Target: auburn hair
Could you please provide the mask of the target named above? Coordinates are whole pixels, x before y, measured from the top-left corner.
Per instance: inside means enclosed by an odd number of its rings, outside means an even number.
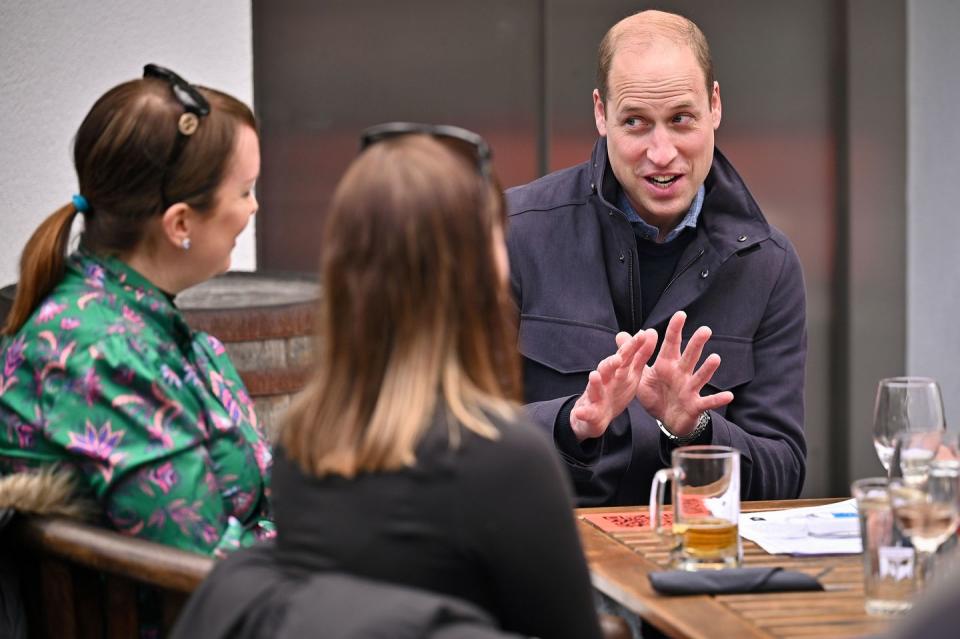
[[[185,202],[198,211],[209,211],[215,204],[215,195],[234,151],[237,130],[242,124],[257,129],[253,112],[239,100],[213,89],[196,87],[210,103],[211,113],[201,118],[195,133],[185,140],[175,165],[166,167],[179,134],[177,123],[183,108],[164,79],[148,78],[121,83],[100,97],[81,123],[74,141],[74,162],[81,194],[88,202],[79,246],[94,252],[115,255],[132,250],[142,241],[147,220],[164,212],[164,185],[167,202]],[[72,202],[55,211],[36,229],[23,250],[15,300],[1,332],[6,335],[15,334],[62,278],[71,226],[78,212]]]
[[[494,234],[504,226],[504,199],[496,180],[483,180],[473,159],[427,135],[406,135],[376,143],[355,159],[337,186],[325,223],[322,250],[317,360],[311,380],[288,412],[279,438],[287,453],[307,474],[352,476],[361,472],[393,470],[415,463],[415,448],[438,409],[450,413],[452,444],[457,445],[460,426],[492,439],[499,435],[489,416],[510,417],[520,397],[520,377],[516,341],[515,309],[494,254]]]

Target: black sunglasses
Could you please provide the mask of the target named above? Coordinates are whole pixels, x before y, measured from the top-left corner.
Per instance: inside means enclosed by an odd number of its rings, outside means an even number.
[[[164,166],[161,181],[161,193],[163,205],[165,209],[170,205],[166,195],[166,189],[168,177],[170,170],[177,162],[182,152],[186,139],[193,135],[199,126],[199,118],[206,116],[211,112],[209,103],[199,90],[173,71],[155,64],[146,64],[143,70],[143,77],[160,79],[168,83],[174,96],[183,107],[185,111],[179,117],[177,125],[178,134],[169,158]]]
[[[449,125],[438,125],[407,122],[391,122],[373,126],[365,130],[361,136],[361,151],[378,142],[391,138],[411,134],[427,134],[441,139],[451,144],[476,161],[479,173],[488,181],[491,176],[491,170],[492,150],[484,138],[476,133],[460,127]]]

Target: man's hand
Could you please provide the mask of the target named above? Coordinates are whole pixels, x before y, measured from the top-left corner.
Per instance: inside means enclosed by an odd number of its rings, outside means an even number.
[[[703,387],[712,377],[720,365],[720,356],[712,353],[696,371],[695,367],[711,334],[711,329],[701,326],[695,331],[681,354],[682,331],[687,315],[679,310],[671,319],[666,330],[660,351],[654,364],[645,368],[638,386],[637,398],[646,411],[666,425],[677,437],[686,435],[695,428],[700,413],[727,405],[733,400],[733,393],[726,391],[703,397],[699,394]]]
[[[658,337],[655,330],[649,329],[631,336],[624,331],[616,335],[617,352],[601,361],[596,370],[590,373],[586,389],[574,405],[570,415],[571,427],[578,441],[602,436],[611,421],[637,396],[638,386],[644,373],[644,367],[654,350]]]

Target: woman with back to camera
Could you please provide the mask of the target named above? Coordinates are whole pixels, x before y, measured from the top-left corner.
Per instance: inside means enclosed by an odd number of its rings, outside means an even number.
[[[50,476],[37,470],[61,466],[73,472],[79,491],[97,501],[107,522],[120,531],[196,552],[219,554],[273,533],[266,502],[271,453],[259,430],[252,403],[218,339],[190,330],[172,300],[175,294],[227,270],[235,241],[258,207],[252,190],[259,173],[259,141],[255,119],[248,107],[227,94],[189,84],[168,69],[147,64],[143,79],[125,82],[104,93],[85,117],[73,143],[80,193],[41,224],[24,248],[15,302],[5,324],[0,383],[0,472]],[[66,256],[71,224],[78,215],[84,220],[78,250]],[[18,506],[13,490],[6,490],[3,505]]]
[[[322,288],[317,367],[307,389],[290,409],[282,431],[274,475],[278,565],[303,570],[340,572],[457,596],[491,612],[504,630],[538,637],[587,639],[600,636],[586,567],[574,524],[567,480],[545,435],[523,418],[516,401],[521,393],[509,292],[502,195],[491,172],[486,144],[480,137],[458,128],[394,123],[366,131],[363,151],[348,169],[335,192],[322,239]]]

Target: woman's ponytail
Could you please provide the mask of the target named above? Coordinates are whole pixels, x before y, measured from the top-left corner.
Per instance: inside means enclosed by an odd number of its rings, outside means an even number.
[[[65,265],[65,254],[72,224],[78,210],[72,201],[50,215],[35,231],[26,245],[21,256],[20,265],[20,276],[14,301],[1,332],[4,335],[14,335],[20,330],[40,303],[53,289],[63,277]]]

